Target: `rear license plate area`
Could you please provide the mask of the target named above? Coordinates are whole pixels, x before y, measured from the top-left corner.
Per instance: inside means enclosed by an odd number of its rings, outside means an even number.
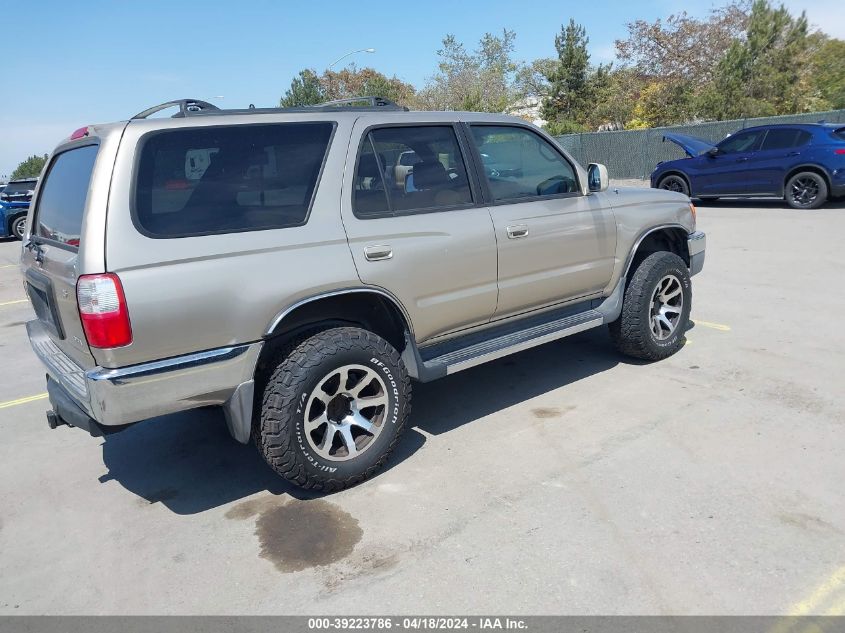
[[[64,334],[57,308],[51,280],[43,274],[31,269],[26,272],[27,291],[37,317],[47,330],[60,339],[64,340]]]

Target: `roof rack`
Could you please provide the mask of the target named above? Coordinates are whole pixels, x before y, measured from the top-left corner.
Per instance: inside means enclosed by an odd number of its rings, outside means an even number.
[[[355,103],[366,102],[370,108],[379,108],[400,109],[408,112],[408,109],[403,107],[388,99],[377,96],[362,96],[358,97],[334,100],[314,105],[308,107],[321,108],[327,107],[346,106],[348,107]]]
[[[214,111],[221,111],[219,108],[205,101],[196,99],[180,99],[167,102],[147,109],[133,116],[131,120],[144,119],[158,112],[175,106],[179,106],[179,112],[173,115],[173,118],[178,118],[196,114]]]
[[[377,110],[410,111],[407,107],[401,106],[386,98],[375,96],[363,96],[352,98],[335,100],[313,105],[306,106],[275,108],[256,108],[251,103],[249,108],[243,109],[231,109],[223,110],[212,104],[198,99],[182,99],[170,101],[147,109],[132,117],[132,120],[146,119],[153,114],[171,107],[178,106],[179,110],[172,118],[203,115],[249,114],[296,112],[313,112],[317,110],[330,112],[347,111],[360,111],[364,112]],[[366,103],[359,107],[358,103]]]

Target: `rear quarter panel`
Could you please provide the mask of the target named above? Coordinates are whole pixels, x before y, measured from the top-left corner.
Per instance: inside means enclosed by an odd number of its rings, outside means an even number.
[[[272,115],[249,115],[203,120],[135,121],[127,127],[116,164],[108,210],[108,230],[106,257],[108,271],[117,273],[123,282],[133,333],[133,344],[124,348],[95,352],[98,362],[107,367],[117,367],[240,343],[259,341],[280,311],[302,299],[333,289],[360,286],[346,241],[339,209],[343,171],[351,125],[350,118],[338,120],[308,220],[304,226],[287,228],[168,239],[152,239],[139,233],[132,221],[130,209],[136,149],[144,133],[169,127],[253,124],[278,122]],[[301,119],[287,115],[283,122],[293,122]],[[300,120],[317,120],[312,114]],[[328,115],[318,120],[333,120]]]

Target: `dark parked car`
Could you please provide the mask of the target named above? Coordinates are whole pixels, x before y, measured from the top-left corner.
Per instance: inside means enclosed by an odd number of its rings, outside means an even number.
[[[24,232],[29,205],[38,179],[29,178],[11,181],[0,190],[0,238],[7,237],[15,237],[22,239]]]
[[[0,202],[25,202],[28,204],[31,200],[37,182],[37,178],[28,178],[9,181],[0,194]]]
[[[664,134],[664,141],[676,142],[687,154],[686,158],[659,163],[651,175],[651,186],[679,192],[705,200],[714,200],[720,197],[782,197],[793,209],[818,209],[828,198],[845,196],[845,126],[838,124],[814,124],[782,124],[747,128],[729,136],[717,144],[697,138],[671,133]]]

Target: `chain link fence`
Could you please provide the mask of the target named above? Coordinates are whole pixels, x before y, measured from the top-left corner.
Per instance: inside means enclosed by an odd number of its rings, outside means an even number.
[[[637,130],[572,134],[557,137],[558,142],[584,166],[591,162],[603,163],[607,168],[611,179],[637,178],[646,180],[659,162],[682,158],[686,155],[681,148],[669,141],[663,142],[663,136],[667,131],[697,137],[714,143],[739,130],[748,127],[780,123],[815,123],[821,121],[832,123],[845,123],[845,109],[823,112],[732,120]]]

